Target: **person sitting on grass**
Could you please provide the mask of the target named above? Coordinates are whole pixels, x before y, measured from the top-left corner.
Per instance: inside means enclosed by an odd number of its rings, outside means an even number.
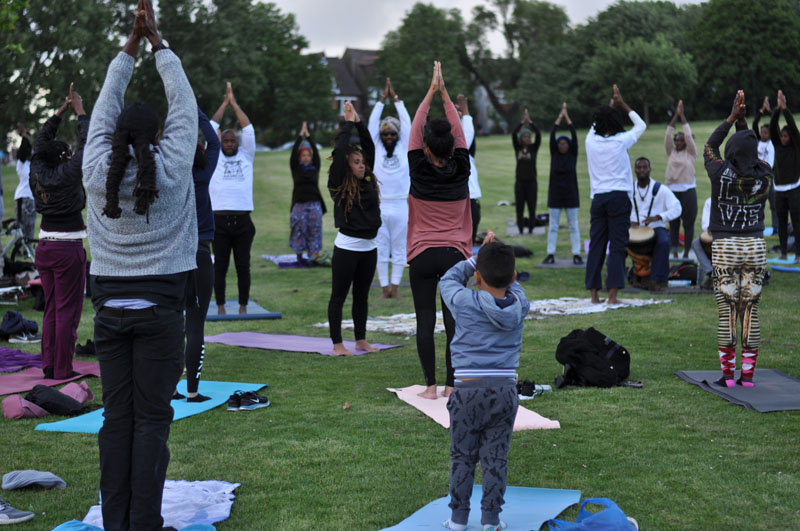
[[[550,134],[550,143],[551,165],[548,193],[549,227],[547,246],[547,254],[542,264],[554,264],[561,210],[565,210],[567,215],[573,259],[573,264],[577,265],[584,264],[579,250],[581,243],[578,220],[578,210],[580,205],[576,170],[578,154],[577,132],[567,113],[567,104],[564,102],[560,113],[553,125]],[[556,132],[560,126],[562,119],[565,119],[570,131],[570,137],[562,135],[556,138]]]
[[[351,285],[353,290],[352,315],[357,349],[372,352],[378,351],[365,340],[369,289],[375,272],[377,260],[377,233],[381,224],[378,182],[372,171],[375,149],[371,136],[349,100],[344,107],[344,122],[336,138],[328,179],[328,188],[334,203],[334,220],[338,233],[334,243],[332,266],[332,288],[328,308],[328,317],[334,355],[353,355],[344,345],[341,332],[342,309]],[[358,132],[361,145],[354,145],[349,142],[354,127]]]
[[[482,510],[481,522],[484,530],[501,530],[507,525],[498,518],[503,506],[507,479],[507,459],[513,427],[519,403],[516,382],[522,344],[523,322],[531,306],[523,289],[516,281],[514,250],[511,246],[494,241],[494,233],[489,231],[477,256],[460,262],[451,268],[440,280],[442,298],[454,316],[456,328],[452,344],[452,362],[455,373],[455,387],[447,403],[450,416],[450,518],[442,523],[445,528],[461,531],[466,529],[474,480],[475,465],[480,458],[483,481]],[[474,275],[478,291],[466,287],[465,283]]]
[[[313,262],[322,265],[325,258],[322,253],[322,217],[327,211],[319,189],[319,175],[321,163],[316,143],[310,134],[306,122],[304,122],[293,146],[290,157],[290,168],[294,185],[292,193],[292,201],[290,219],[290,246],[297,254],[297,262],[306,266],[306,260],[301,255],[306,250]]]
[[[86,195],[83,185],[81,168],[90,119],[84,110],[81,97],[71,85],[66,101],[44,125],[36,139],[30,169],[30,185],[35,201],[36,211],[41,214],[39,241],[35,255],[35,264],[41,280],[45,299],[45,307],[42,322],[42,365],[45,379],[66,379],[76,375],[72,364],[83,305],[86,269],[86,252],[82,243],[87,234],[82,212],[86,204]],[[70,106],[77,113],[80,142],[74,155],[67,143],[55,139],[63,114]]]

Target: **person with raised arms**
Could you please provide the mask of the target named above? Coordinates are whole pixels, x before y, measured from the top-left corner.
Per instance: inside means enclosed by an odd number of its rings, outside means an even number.
[[[218,130],[226,108],[230,105],[234,112],[241,128],[241,146],[234,129],[227,129],[221,132],[221,148],[222,154],[209,184],[209,193],[214,214],[215,230],[213,247],[214,255],[214,292],[219,315],[225,315],[226,277],[232,251],[237,278],[239,314],[246,314],[251,284],[250,267],[250,253],[256,230],[250,215],[253,209],[253,169],[256,145],[254,129],[249,119],[236,101],[231,84],[227,82],[225,96],[221,105],[211,118],[211,126]]]
[[[665,149],[667,156],[667,163],[664,182],[681,204],[681,215],[669,222],[669,236],[674,258],[678,258],[679,236],[682,221],[684,233],[684,247],[683,258],[688,258],[691,243],[694,238],[694,226],[696,221],[698,205],[696,187],[695,163],[697,156],[697,150],[691,129],[685,115],[683,101],[680,100],[665,133]],[[682,131],[675,133],[675,123],[679,117],[682,124]]]
[[[375,160],[375,149],[371,136],[352,105],[349,101],[344,104],[344,121],[337,136],[328,175],[328,188],[334,203],[334,222],[338,232],[334,244],[332,264],[332,286],[328,309],[328,318],[334,355],[353,355],[344,345],[341,331],[342,309],[352,284],[352,316],[354,324],[355,348],[364,351],[373,352],[378,350],[366,341],[366,328],[369,290],[375,271],[377,259],[377,235],[381,222],[378,182],[372,170]],[[357,130],[360,144],[350,144],[353,129]]]
[[[550,178],[548,192],[549,226],[547,245],[547,254],[542,264],[554,264],[561,210],[566,210],[574,265],[583,264],[580,247],[581,243],[578,220],[578,210],[580,206],[577,176],[578,143],[577,132],[567,112],[567,104],[563,101],[561,111],[551,129],[549,143],[551,158]],[[556,137],[556,133],[561,124],[562,119],[566,121],[571,137],[564,135]]]
[[[541,132],[532,121],[527,108],[525,108],[523,119],[512,133],[512,144],[515,152],[516,162],[516,175],[514,188],[517,222],[520,236],[526,227],[531,234],[535,226],[536,206],[538,196],[538,189],[536,160],[541,141]],[[528,208],[528,217],[524,217],[526,204]],[[535,140],[531,141],[534,134]]]
[[[169,458],[167,442],[174,413],[170,401],[181,374],[184,349],[184,317],[186,286],[195,267],[198,236],[192,167],[198,135],[198,112],[194,93],[177,56],[168,47],[158,31],[151,0],[139,0],[133,31],[120,53],[111,62],[91,118],[82,169],[87,198],[87,229],[92,258],[90,274],[92,301],[95,309],[94,338],[101,374],[104,421],[99,433],[100,489],[104,530],[117,531],[133,529],[147,531],[163,530],[162,495]],[[160,119],[147,103],[135,102],[124,106],[124,95],[134,69],[136,52],[141,38],[147,39],[155,56],[155,64],[164,86],[168,110],[160,140]]]
[[[325,265],[330,259],[322,250],[322,216],[327,212],[319,187],[319,177],[321,162],[316,143],[310,133],[306,122],[304,121],[290,153],[290,166],[293,182],[290,216],[290,246],[297,255],[298,264],[307,265],[302,253],[306,251],[314,264]]]
[[[431,84],[425,97],[416,112],[412,125],[408,154],[411,183],[409,198],[408,260],[410,268],[410,279],[417,324],[416,341],[426,387],[420,396],[430,399],[437,399],[434,329],[436,320],[436,292],[440,278],[454,265],[472,256],[472,225],[469,195],[470,160],[458,112],[445,87],[440,63],[435,61]],[[451,312],[442,301],[442,309],[446,334],[446,376],[444,396],[450,396],[454,383],[450,346],[455,330],[455,323]],[[428,118],[430,105],[436,93],[441,94],[446,118]]]
[[[762,116],[770,116],[772,112],[768,96],[765,97],[761,107],[756,113],[753,121],[752,128],[759,138],[758,149],[759,158],[764,161],[772,167],[774,167],[775,149],[771,140],[769,123],[759,125]],[[770,218],[773,234],[777,234],[778,228],[775,188],[774,179],[770,190],[768,200],[770,211]]]
[[[646,123],[624,101],[617,86],[613,84],[613,96],[610,104],[598,107],[593,114],[591,127],[586,137],[585,144],[590,181],[591,212],[590,231],[590,244],[585,273],[585,288],[591,291],[592,303],[601,303],[597,292],[602,288],[601,274],[606,255],[606,247],[610,244],[607,266],[608,304],[618,304],[617,291],[625,286],[625,258],[628,241],[633,190],[633,180],[628,149],[635,144],[646,129]],[[635,125],[630,131],[625,131],[619,109],[623,110]]]
[[[461,123],[465,138],[465,143],[469,146],[470,162],[469,190],[472,221],[472,239],[473,243],[480,243],[475,241],[479,224],[481,217],[481,211],[480,200],[482,194],[478,178],[478,172],[475,160],[476,148],[476,142],[475,138],[476,134],[473,118],[469,113],[468,100],[464,95],[458,93],[456,106],[460,116]]]
[[[800,251],[800,133],[793,116],[786,103],[785,95],[779,89],[777,103],[770,122],[770,136],[775,149],[774,182],[780,251],[780,258],[785,260],[788,256],[788,222],[790,215],[794,234],[796,250]],[[787,125],[779,129],[779,121],[782,114]],[[794,261],[800,261],[800,252],[796,252]]]
[[[378,234],[378,261],[377,266],[379,282],[382,289],[382,298],[398,298],[398,289],[406,263],[406,245],[408,225],[408,194],[410,183],[407,155],[411,120],[403,102],[394,91],[390,78],[387,77],[385,88],[380,100],[374,106],[368,121],[368,129],[376,147],[376,164],[374,171],[379,183],[382,222]],[[388,116],[381,121],[381,116],[388,98],[393,102],[398,118]],[[388,270],[391,262],[391,278]]]

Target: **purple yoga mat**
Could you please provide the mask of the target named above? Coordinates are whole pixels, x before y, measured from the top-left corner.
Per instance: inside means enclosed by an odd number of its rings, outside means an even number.
[[[42,354],[29,354],[18,350],[0,346],[0,373],[9,372],[13,372],[30,367],[41,367]]]
[[[251,332],[229,332],[205,337],[206,342],[220,343],[225,345],[272,350],[281,350],[285,351],[318,353],[324,355],[333,356],[333,347],[330,339],[326,338],[278,334],[270,334]],[[355,355],[367,354],[368,352],[355,349],[355,341],[344,341],[344,346]],[[370,343],[380,350],[398,347],[400,345],[394,345],[375,343]]]
[[[86,376],[95,376],[100,377],[100,369],[97,363],[78,361],[73,361],[73,371],[80,373],[78,376],[62,380],[44,379],[41,368],[29,368],[22,371],[10,374],[4,374],[0,375],[0,396],[15,393],[19,393],[31,390],[35,385],[40,384],[50,386],[54,386]]]

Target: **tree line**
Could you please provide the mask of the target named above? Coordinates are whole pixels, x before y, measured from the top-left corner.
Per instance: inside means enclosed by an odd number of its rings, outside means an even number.
[[[673,2],[620,0],[583,24],[573,26],[562,7],[543,0],[487,0],[468,15],[419,2],[409,10],[397,28],[384,35],[373,83],[378,87],[386,75],[411,105],[426,92],[431,60],[441,60],[453,92],[471,93],[478,85],[484,88],[499,122],[516,124],[527,106],[535,120],[550,119],[566,100],[576,124],[587,125],[593,108],[608,97],[608,86],[617,82],[631,105],[649,121],[665,121],[680,98],[694,119],[713,118],[728,110],[731,90],[744,88],[751,109],[758,107],[763,97],[782,89],[790,99],[800,96],[800,0],[710,0],[706,3],[676,6]],[[331,73],[317,55],[305,53],[309,43],[300,32],[292,14],[283,12],[273,4],[240,0],[164,0],[159,3],[159,27],[182,60],[201,107],[211,113],[223,100],[226,80],[235,86],[238,99],[266,143],[275,144],[290,138],[301,120],[330,124],[336,120],[331,102]],[[73,80],[89,105],[97,98],[109,60],[119,51],[132,15],[131,3],[112,0],[4,0],[0,7],[0,78],[5,79],[0,95],[0,127],[9,132],[17,121],[35,124],[61,103],[60,96]],[[149,101],[161,113],[167,108],[150,52],[141,51],[136,61],[152,67],[140,68],[125,97]],[[505,52],[496,55],[487,47],[488,33],[498,31],[505,40]]]

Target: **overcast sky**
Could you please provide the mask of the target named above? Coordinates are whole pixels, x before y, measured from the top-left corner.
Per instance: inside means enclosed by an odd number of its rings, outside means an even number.
[[[346,47],[370,49],[377,49],[380,45],[384,35],[389,31],[398,27],[405,14],[417,0],[272,0],[282,11],[293,13],[300,28],[300,33],[306,37],[310,44],[308,51],[315,52],[323,51],[330,56],[340,56]],[[572,25],[584,22],[611,4],[613,0],[550,0],[554,3],[564,7]],[[483,4],[485,0],[424,0],[442,8],[459,8],[466,21],[471,18],[471,10],[475,5]],[[491,37],[490,44],[494,52],[501,53],[505,50],[502,37],[498,34]],[[700,0],[675,0],[675,4],[695,3]]]

